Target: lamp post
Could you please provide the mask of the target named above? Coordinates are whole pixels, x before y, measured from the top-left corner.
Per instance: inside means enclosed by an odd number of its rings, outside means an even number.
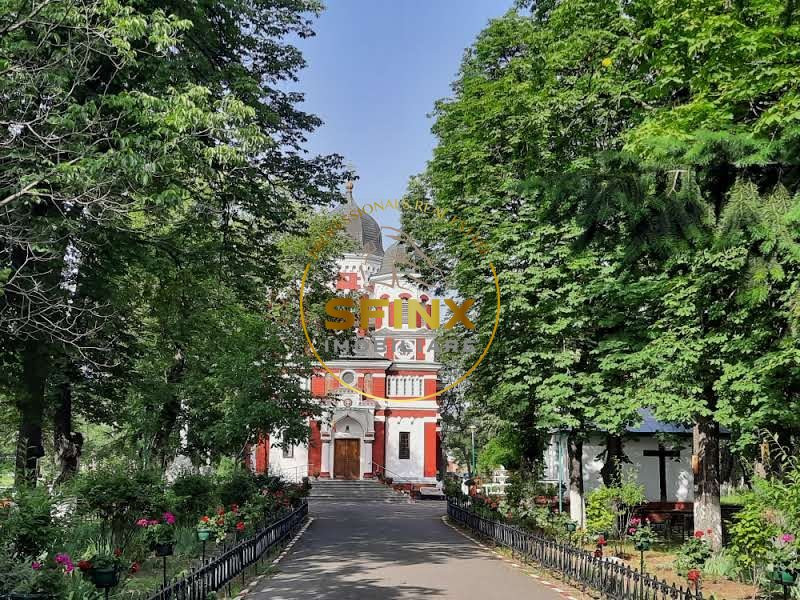
[[[472,424],[469,428],[471,432],[472,461],[470,472],[470,474],[473,478],[475,475],[476,466],[475,445],[475,436],[476,426]]]

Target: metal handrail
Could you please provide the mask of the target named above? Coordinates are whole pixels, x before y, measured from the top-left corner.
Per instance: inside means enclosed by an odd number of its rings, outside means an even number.
[[[414,481],[410,478],[401,476],[382,465],[372,460],[372,467],[378,467],[384,472],[388,473],[392,476],[393,480],[397,482],[409,482]]]

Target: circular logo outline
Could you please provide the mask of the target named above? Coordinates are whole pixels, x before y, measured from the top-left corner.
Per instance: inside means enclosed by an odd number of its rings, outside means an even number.
[[[501,298],[499,282],[495,268],[491,260],[489,264],[495,285],[497,301],[494,323],[490,338],[482,353],[474,364],[458,379],[441,390],[418,397],[401,399],[395,398],[390,400],[408,402],[425,400],[434,398],[455,387],[466,379],[477,367],[483,360],[492,344],[498,327],[501,308]],[[304,292],[308,274],[312,263],[310,261],[305,267],[301,281],[299,294],[300,314],[301,325],[305,336],[311,350],[317,360],[326,372],[330,374],[341,386],[375,400],[390,401],[389,398],[366,392],[346,383],[336,374],[330,368],[320,356],[309,335],[304,312]]]

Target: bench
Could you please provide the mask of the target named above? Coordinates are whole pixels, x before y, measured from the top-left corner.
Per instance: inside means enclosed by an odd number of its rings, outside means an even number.
[[[443,487],[441,481],[436,486],[420,487],[419,492],[421,499],[430,498],[441,499],[445,499],[445,495],[443,491]]]

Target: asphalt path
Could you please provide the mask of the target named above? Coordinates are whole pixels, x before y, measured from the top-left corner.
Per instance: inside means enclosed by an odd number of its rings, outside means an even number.
[[[527,574],[479,546],[443,522],[445,502],[432,501],[408,504],[361,501],[357,502],[312,502],[310,508],[314,520],[290,552],[277,566],[277,573],[261,580],[256,588],[248,594],[248,600],[289,600],[314,598],[324,600],[457,599],[506,600],[513,598],[564,600],[558,593],[542,585]]]

